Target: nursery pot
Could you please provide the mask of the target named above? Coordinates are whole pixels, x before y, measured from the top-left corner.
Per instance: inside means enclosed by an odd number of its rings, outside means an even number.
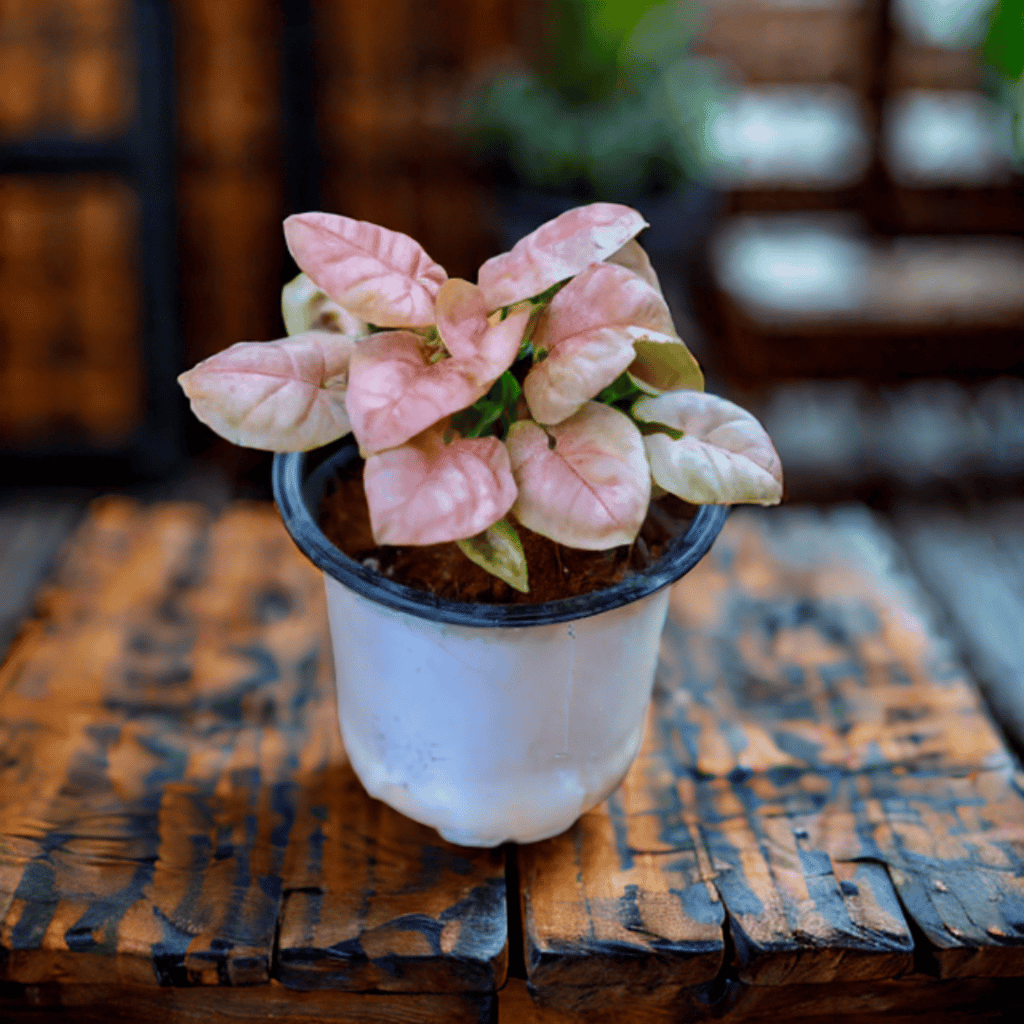
[[[411,818],[434,827],[447,841],[472,846],[494,846],[506,841],[531,842],[560,833],[609,794],[625,775],[640,747],[668,605],[669,587],[707,552],[725,521],[726,507],[702,506],[685,534],[675,538],[661,558],[647,570],[600,592],[546,603],[495,605],[450,601],[392,581],[343,554],[319,529],[317,512],[326,485],[339,467],[358,456],[354,443],[314,451],[275,456],[273,474],[274,495],[286,527],[299,547],[324,573],[335,663],[341,732],[351,764],[368,792]]]

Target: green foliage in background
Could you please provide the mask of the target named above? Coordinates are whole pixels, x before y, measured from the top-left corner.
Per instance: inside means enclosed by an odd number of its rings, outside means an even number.
[[[1013,147],[1018,161],[1024,163],[1024,0],[1000,0],[992,12],[984,44],[984,55],[1000,79],[999,92],[1011,115]]]
[[[721,103],[721,90],[711,62],[691,57],[688,51],[695,27],[681,4],[638,0],[551,0],[543,71],[508,72],[494,78],[471,99],[468,121],[476,153],[501,167],[520,185],[542,190],[581,194],[601,199],[619,199],[675,189],[687,181],[704,176],[713,159],[704,128]]]

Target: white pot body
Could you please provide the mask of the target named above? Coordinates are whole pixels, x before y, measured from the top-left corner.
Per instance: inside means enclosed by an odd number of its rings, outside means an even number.
[[[370,794],[412,818],[435,828],[446,840],[468,846],[494,846],[506,841],[532,842],[560,833],[617,787],[640,748],[669,598],[668,586],[625,606],[571,622],[506,627],[462,625],[436,621],[396,610],[359,595],[325,573],[329,617],[336,667],[341,731],[353,768]]]

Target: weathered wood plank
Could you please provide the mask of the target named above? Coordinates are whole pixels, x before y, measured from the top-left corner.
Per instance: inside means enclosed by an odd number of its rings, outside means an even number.
[[[504,982],[508,955],[504,863],[501,850],[471,850],[446,843],[431,829],[405,818],[380,802],[369,799],[341,753],[334,710],[316,725],[320,752],[304,778],[284,874],[285,895],[278,946],[278,978],[296,989],[345,989],[355,991],[494,991]]]
[[[750,988],[831,984],[826,991],[909,975],[917,961],[945,977],[1024,976],[1024,864],[1024,807],[1012,759],[987,716],[976,687],[957,665],[918,583],[902,570],[892,539],[866,509],[850,508],[827,515],[795,510],[735,514],[706,560],[674,589],[645,751],[620,791],[563,838],[522,850],[527,966],[539,1003],[568,1012],[623,1010],[629,1001],[670,1014],[718,1015]],[[711,888],[707,907],[718,906],[731,942],[733,963],[695,989],[693,946],[662,944],[657,973],[625,970],[610,933],[617,928],[632,956],[670,932],[628,913],[654,894],[669,892],[667,920],[692,942],[698,933],[683,911],[680,883],[666,882],[664,868],[678,846],[689,850],[686,875]],[[607,885],[635,885],[629,901],[593,906],[588,895]]]
[[[737,764],[752,773],[750,780],[732,783],[741,801],[766,819],[787,812],[804,861],[811,849],[822,868],[832,868],[845,908],[862,899],[866,887],[877,899],[868,917],[854,905],[852,917],[869,948],[877,937],[877,916],[896,916],[884,884],[871,878],[884,866],[907,913],[928,939],[941,974],[1020,974],[1024,963],[1024,929],[1017,929],[1024,886],[1019,873],[1024,811],[1015,783],[1013,761],[991,723],[974,685],[956,663],[951,645],[936,630],[933,611],[916,581],[902,568],[894,542],[864,510],[847,509],[823,518],[796,512],[741,524],[734,544],[720,545],[705,572],[731,557],[736,590],[722,621],[733,625],[713,638],[720,644],[734,636],[734,649],[725,649],[722,681],[710,691],[718,704],[715,728],[723,737],[740,725]],[[676,623],[702,629],[707,643],[709,623],[696,598],[700,575],[679,590]],[[814,820],[828,832],[813,851]],[[797,784],[803,791],[807,813],[799,810]],[[825,945],[831,955],[838,944],[831,937]],[[713,816],[703,813],[702,820],[712,830]],[[855,865],[860,877],[842,878]],[[976,903],[982,893],[998,898]]]
[[[85,497],[76,493],[43,492],[39,493],[14,493],[0,498],[0,579],[4,580],[0,593],[0,659],[5,654],[30,604],[33,592],[53,566],[61,545],[84,511]]]
[[[270,511],[238,508],[210,527],[203,509],[163,505],[150,512],[113,500],[97,507],[48,599],[49,615],[7,665],[5,705],[20,726],[55,732],[63,769],[53,798],[28,822],[8,821],[5,838],[22,842],[19,858],[3,857],[7,869],[25,868],[14,888],[1,939],[10,952],[6,975],[14,981],[41,982],[57,976],[80,981],[118,980],[139,984],[175,981],[241,983],[268,979],[279,899],[279,867],[285,849],[288,808],[271,806],[275,788],[290,780],[289,749],[301,744],[305,705],[293,722],[275,712],[273,702],[300,693],[300,664],[319,653],[322,643],[322,599],[316,574],[279,572],[296,557]],[[261,620],[268,595],[286,608],[284,632]],[[32,745],[18,770],[46,776],[51,766]]]
[[[915,974],[897,979],[880,979],[836,984],[748,985],[726,978],[710,1006],[707,989],[670,986],[653,990],[646,999],[627,998],[621,985],[610,984],[602,988],[547,988],[533,993],[529,1015],[524,1013],[521,1019],[534,1024],[676,1024],[680,1021],[714,1020],[727,1024],[772,1024],[779,1021],[798,1021],[802,1024],[830,1024],[834,1022],[907,1021],[919,1024],[926,1019],[937,1024],[958,1024],[963,1021],[1015,1019],[1020,983],[1016,978],[937,979],[929,975]],[[518,1012],[525,1002],[524,993],[504,994],[500,994]]]
[[[271,506],[232,505],[216,519],[200,506],[169,504],[146,508],[114,498],[96,505],[64,558],[61,572],[0,674],[0,980],[22,984],[261,985],[274,973],[275,934],[281,924],[282,975],[299,987],[493,992],[505,977],[506,941],[503,863],[499,852],[459,850],[365,796],[345,761],[337,725],[321,575],[296,551]],[[303,914],[318,893],[317,918]]]
[[[721,967],[724,951],[722,929],[724,913],[716,891],[708,882],[711,871],[704,848],[697,840],[691,802],[677,792],[677,783],[657,742],[657,729],[648,728],[643,749],[635,767],[614,795],[562,836],[519,848],[527,968],[533,985],[604,986],[619,975],[645,992],[669,983],[695,985],[713,980]]]
[[[449,1024],[495,1024],[497,996],[482,993],[414,994],[383,994],[292,991],[274,980],[264,985],[236,988],[184,987],[141,988],[123,986],[50,984],[13,987],[18,990],[0,991],[0,1019],[7,1024],[41,1024],[58,1020],[72,1020],[77,1024],[193,1024],[253,1024],[278,1021],[289,1024]]]

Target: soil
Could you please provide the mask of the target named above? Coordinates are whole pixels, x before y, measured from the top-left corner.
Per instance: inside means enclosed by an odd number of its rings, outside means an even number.
[[[501,604],[546,602],[605,589],[652,565],[661,555],[670,540],[688,526],[697,508],[669,494],[654,501],[635,543],[602,551],[584,551],[565,547],[516,523],[527,559],[530,591],[524,595],[474,564],[452,542],[425,546],[379,546],[374,543],[362,480],[362,461],[356,460],[343,469],[327,487],[320,509],[320,527],[328,538],[349,557],[395,581],[453,601]]]

